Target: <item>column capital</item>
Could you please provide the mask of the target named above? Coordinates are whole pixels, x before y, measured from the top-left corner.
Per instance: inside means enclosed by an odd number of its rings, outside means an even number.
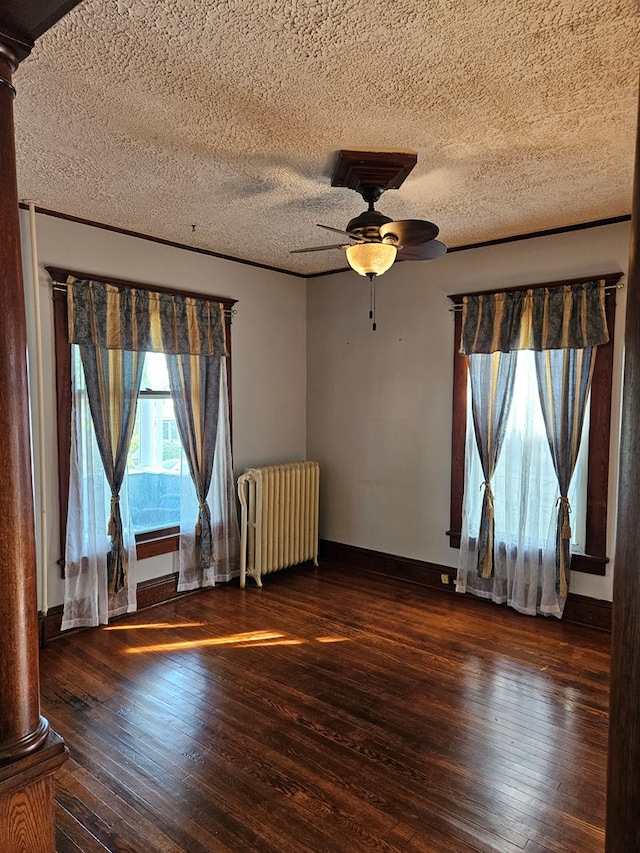
[[[16,96],[16,90],[11,81],[11,75],[17,70],[18,64],[18,59],[13,50],[1,41],[2,33],[0,33],[0,86],[8,88],[14,99]]]
[[[9,63],[11,75],[15,72],[20,62],[28,56],[33,48],[34,43],[13,33],[2,27],[0,22],[0,61],[4,60]]]

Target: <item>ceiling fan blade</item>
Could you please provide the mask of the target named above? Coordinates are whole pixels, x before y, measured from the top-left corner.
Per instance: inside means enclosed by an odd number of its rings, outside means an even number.
[[[321,224],[317,224],[317,227],[321,227],[325,229],[329,230],[333,232],[345,235],[358,242],[365,242],[367,241],[357,235],[347,231],[329,226]]]
[[[415,246],[423,244],[433,240],[439,234],[439,228],[434,224],[425,220],[410,219],[389,222],[381,225],[379,229],[380,237],[391,236],[396,237],[399,245],[408,246]]]
[[[312,247],[304,248],[300,249],[290,250],[290,253],[300,253],[320,251],[332,249],[344,249],[348,246],[344,244],[335,244],[333,245],[328,245]]]
[[[437,258],[445,254],[447,250],[446,245],[436,239],[416,246],[407,246],[398,250],[397,257],[397,261],[406,260],[429,260]]]

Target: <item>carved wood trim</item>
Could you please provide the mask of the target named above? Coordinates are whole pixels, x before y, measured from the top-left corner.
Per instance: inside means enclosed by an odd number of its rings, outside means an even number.
[[[24,60],[30,53],[36,40],[72,9],[82,1],[80,0],[17,0],[3,0],[0,12],[0,41],[8,45],[16,54],[19,61]]]
[[[331,177],[331,186],[348,188],[358,192],[363,185],[371,185],[379,187],[383,190],[399,188],[417,163],[417,153],[408,151],[402,152],[376,152],[345,150],[340,150]]]

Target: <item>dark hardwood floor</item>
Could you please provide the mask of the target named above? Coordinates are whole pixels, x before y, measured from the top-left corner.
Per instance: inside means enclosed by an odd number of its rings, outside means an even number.
[[[521,616],[507,609],[334,564],[319,567],[300,567],[268,577],[262,590],[226,585],[141,612],[108,627],[64,636],[41,651],[42,711],[67,742],[71,758],[56,775],[57,853],[180,853],[354,853],[372,851],[415,853],[603,853],[610,636],[590,628]]]

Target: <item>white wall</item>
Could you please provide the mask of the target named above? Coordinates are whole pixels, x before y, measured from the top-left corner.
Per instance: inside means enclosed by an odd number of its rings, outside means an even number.
[[[627,270],[629,223],[454,253],[433,262],[397,264],[377,282],[378,331],[369,328],[369,282],[352,272],[309,280],[306,286],[302,279],[202,255],[39,214],[36,218],[39,259],[38,287],[42,303],[42,341],[45,371],[43,419],[35,394],[32,403],[35,430],[43,423],[45,447],[48,606],[62,603],[63,589],[59,566],[55,384],[50,281],[44,267],[49,265],[239,299],[232,328],[234,464],[238,474],[245,466],[301,458],[317,459],[321,465],[321,536],[326,539],[454,567],[458,552],[448,546],[453,321],[447,294]],[[614,555],[618,439],[625,290],[618,292],[609,504],[608,554]],[[35,384],[35,329],[27,211],[21,213],[31,380]],[[612,562],[604,578],[573,573],[571,591],[608,600],[612,598]],[[140,562],[139,581],[176,570],[174,554]],[[37,431],[33,440],[36,490],[40,482]],[[39,558],[42,552],[41,519],[37,514]]]
[[[36,334],[28,212],[21,211],[21,220],[32,398],[36,491],[40,485],[37,430],[43,426],[46,446],[46,508],[48,599],[49,607],[63,603],[63,585],[57,560],[60,556],[55,405],[55,386],[51,286],[45,266],[53,266],[238,299],[237,312],[232,325],[232,372],[234,465],[238,474],[245,466],[306,458],[306,291],[303,279],[187,251],[48,216],[36,215],[36,229],[39,260],[38,285],[42,307],[42,340],[44,368],[44,395],[43,418],[34,392],[36,377]],[[139,562],[139,581],[176,571],[175,556],[171,554]],[[37,512],[38,556],[42,556],[41,519]]]
[[[369,318],[369,281],[351,272],[308,280],[307,290],[307,455],[321,464],[321,536],[330,540],[454,567],[459,553],[448,545],[452,379],[453,319],[447,294],[601,274],[628,269],[629,223],[623,223],[454,253],[432,262],[398,263],[377,282],[377,331],[372,333]],[[609,502],[608,555],[613,556],[615,544],[616,486],[625,290],[618,290]],[[571,591],[610,601],[612,597],[612,562],[605,577],[572,573]]]

